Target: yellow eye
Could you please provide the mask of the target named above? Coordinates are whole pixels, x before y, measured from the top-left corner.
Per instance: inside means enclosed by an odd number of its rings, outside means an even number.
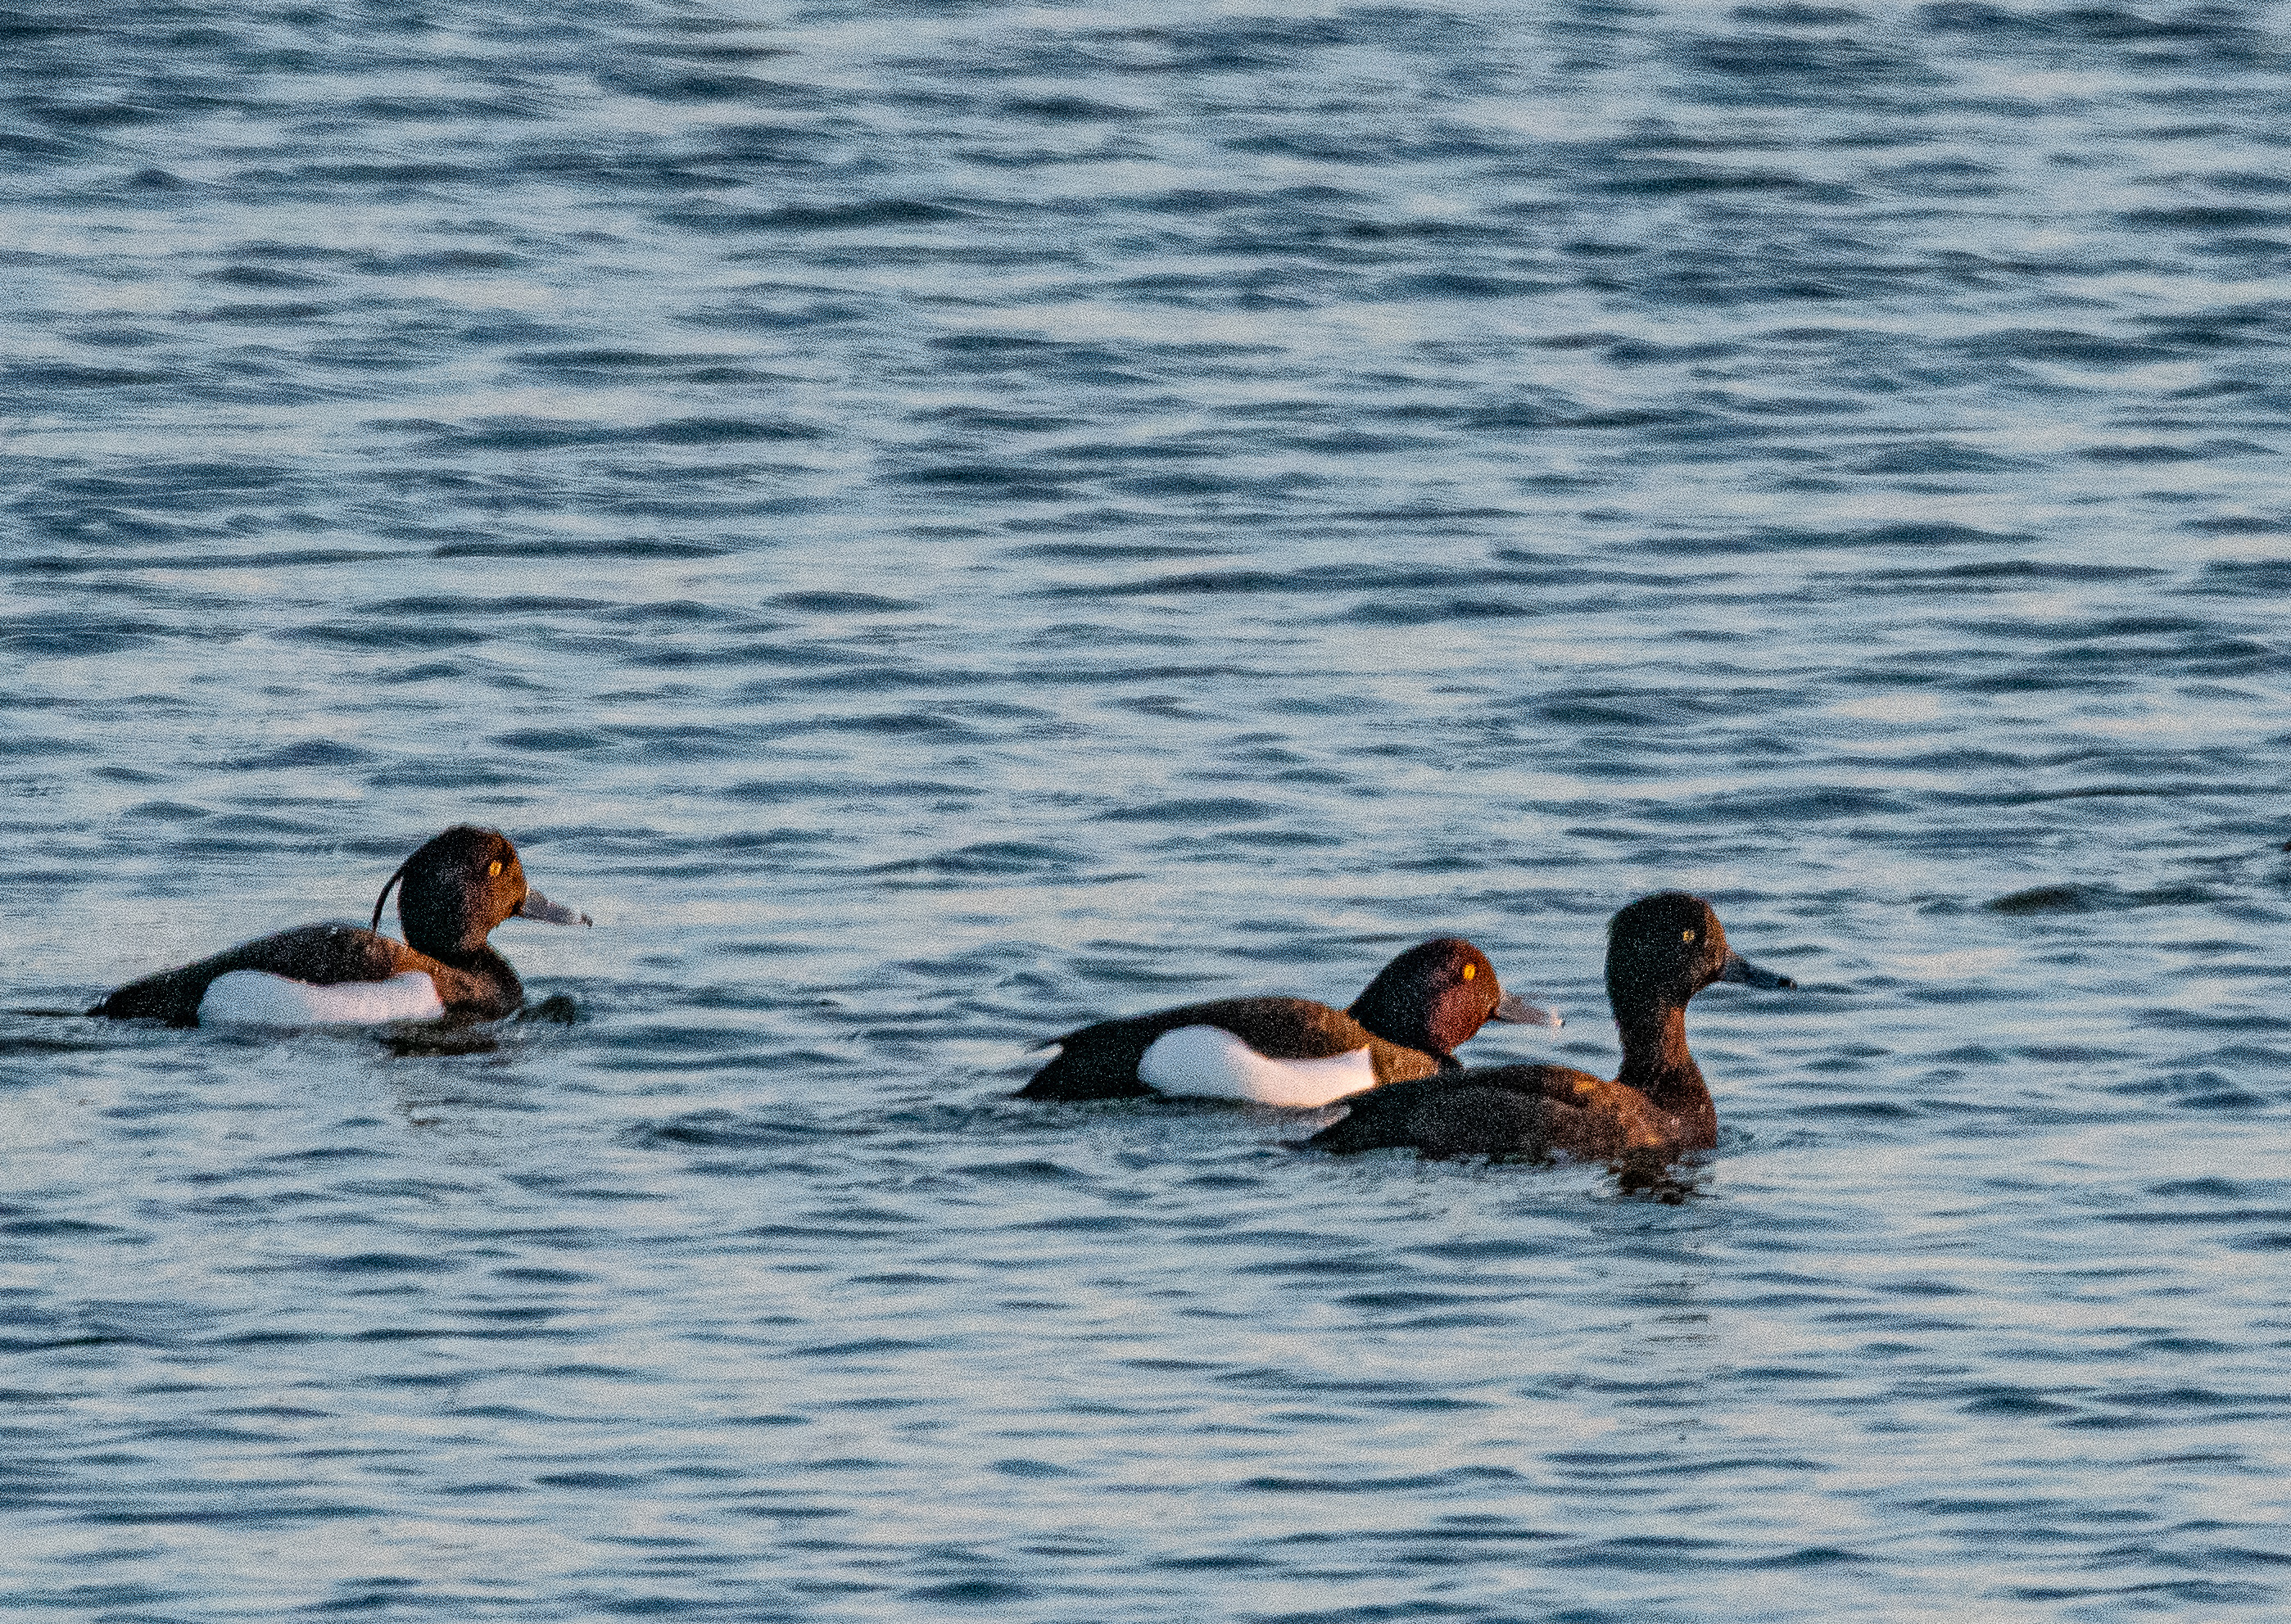
[[[1474,979],[1476,969],[1475,965],[1467,962],[1462,969],[1462,979],[1468,981]]]
[[[1684,931],[1682,935],[1682,942],[1691,944],[1696,939],[1696,931],[1691,928]]]
[[[502,872],[502,863],[497,859],[490,863],[488,869],[488,877],[498,877]]]

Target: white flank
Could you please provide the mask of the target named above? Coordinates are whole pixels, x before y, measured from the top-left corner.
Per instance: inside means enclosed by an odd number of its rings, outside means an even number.
[[[1371,1052],[1365,1048],[1322,1059],[1274,1059],[1260,1055],[1234,1033],[1215,1026],[1197,1025],[1174,1029],[1162,1035],[1144,1052],[1137,1071],[1141,1081],[1165,1095],[1241,1099],[1284,1107],[1320,1106],[1375,1085]]]
[[[282,1028],[336,1025],[363,1025],[393,1021],[437,1019],[446,1012],[433,982],[426,973],[412,969],[385,980],[315,985],[252,969],[221,975],[210,983],[197,1010],[199,1024]]]

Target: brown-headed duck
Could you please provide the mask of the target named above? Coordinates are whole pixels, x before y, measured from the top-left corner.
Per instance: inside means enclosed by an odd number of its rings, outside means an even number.
[[[1154,1095],[1242,1099],[1281,1106],[1312,1107],[1395,1080],[1424,1078],[1459,1066],[1451,1051],[1491,1020],[1559,1026],[1561,1018],[1504,992],[1486,955],[1467,941],[1443,937],[1409,949],[1386,967],[1346,1011],[1306,999],[1274,996],[1224,1000],[1096,1024],[1052,1040],[1061,1051],[1020,1090],[1018,1097],[1070,1101]]]
[[[455,1016],[487,1021],[509,1014],[523,1004],[523,986],[507,960],[486,941],[494,927],[512,917],[566,924],[591,922],[529,888],[515,847],[498,831],[460,824],[422,845],[383,885],[369,928],[343,923],[313,924],[268,936],[184,967],[148,976],[115,990],[87,1013],[109,1018],[157,1020],[176,1027],[225,1024],[276,1026],[356,1025]],[[392,886],[398,886],[403,943],[379,934],[382,909]]]
[[[1795,987],[1792,979],[1755,966],[1731,949],[1713,909],[1700,896],[1668,891],[1633,902],[1610,922],[1605,977],[1624,1057],[1617,1078],[1608,1081],[1567,1066],[1527,1064],[1470,1069],[1389,1083],[1348,1100],[1349,1113],[1306,1141],[1314,1147],[1341,1153],[1408,1146],[1434,1156],[1563,1153],[1584,1160],[1656,1163],[1716,1145],[1716,1112],[1711,1095],[1688,1048],[1684,1023],[1686,1004],[1700,990],[1720,980],[1767,989]]]

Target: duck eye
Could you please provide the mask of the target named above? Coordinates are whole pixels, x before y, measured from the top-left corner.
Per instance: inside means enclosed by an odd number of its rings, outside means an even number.
[[[1684,931],[1682,935],[1682,943],[1692,944],[1696,940],[1696,931],[1691,928]]]
[[[489,877],[498,877],[502,872],[502,863],[497,859],[489,863],[488,872]]]
[[[1475,978],[1476,969],[1475,965],[1467,962],[1463,966],[1461,975],[1463,980],[1469,981]]]

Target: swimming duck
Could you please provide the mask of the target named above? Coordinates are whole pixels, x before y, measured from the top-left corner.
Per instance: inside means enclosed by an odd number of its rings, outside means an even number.
[[[1349,1114],[1306,1141],[1311,1146],[1340,1153],[1410,1146],[1434,1156],[1560,1152],[1585,1160],[1662,1162],[1716,1145],[1716,1106],[1686,1042],[1684,1011],[1694,993],[1720,980],[1767,989],[1794,987],[1794,980],[1755,966],[1732,950],[1708,903],[1685,893],[1664,892],[1633,902],[1611,921],[1604,976],[1623,1049],[1622,1067],[1612,1081],[1564,1065],[1521,1065],[1470,1069],[1387,1084],[1349,1101]]]
[[[1052,1041],[1061,1051],[1019,1091],[1018,1097],[1069,1101],[1154,1095],[1235,1098],[1282,1106],[1315,1106],[1394,1080],[1420,1078],[1459,1066],[1451,1051],[1490,1020],[1559,1026],[1561,1017],[1504,993],[1486,955],[1467,941],[1445,937],[1423,943],[1395,958],[1345,1012],[1306,999],[1273,996],[1218,1001],[1092,1025]]]
[[[556,904],[528,887],[514,845],[498,831],[459,824],[424,842],[384,883],[369,928],[343,923],[313,924],[265,937],[189,965],[143,977],[116,990],[86,1013],[92,1016],[158,1020],[176,1028],[214,1024],[295,1026],[431,1019],[450,1014],[486,1021],[509,1014],[523,1003],[523,986],[507,960],[486,942],[492,929],[510,917],[588,926],[589,917]],[[382,909],[392,887],[400,887],[398,908],[404,943],[379,934]]]

